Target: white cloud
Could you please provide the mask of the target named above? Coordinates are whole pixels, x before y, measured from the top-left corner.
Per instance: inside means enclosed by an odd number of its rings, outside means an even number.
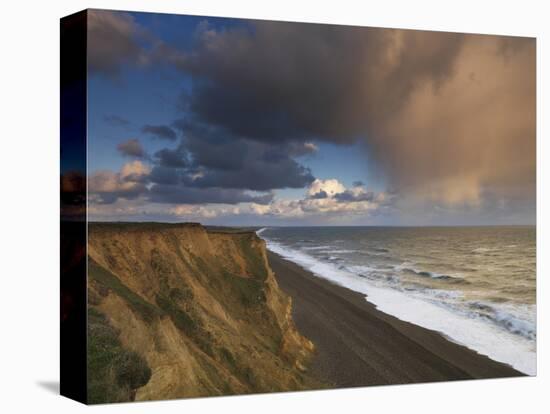
[[[256,214],[261,215],[268,214],[271,210],[271,209],[270,205],[264,205],[253,203],[250,206],[251,210]]]
[[[343,202],[333,198],[326,198],[324,199],[310,199],[302,200],[301,204],[302,206],[302,210],[306,212],[319,213],[349,212],[355,212],[359,213],[362,212],[366,213],[379,207],[378,204],[370,201],[350,202]]]
[[[214,218],[218,216],[218,212],[213,208],[209,208],[204,206],[190,205],[179,205],[169,209],[168,214],[180,217],[191,217],[210,218]]]
[[[343,193],[346,189],[343,184],[342,184],[336,179],[326,179],[328,180],[315,179],[313,183],[310,186],[307,192],[307,196],[313,196],[323,191],[329,196],[332,196],[338,193]]]
[[[200,205],[180,204],[168,209],[168,214],[184,219],[207,219],[231,215],[239,215],[242,211],[241,207],[229,205]]]
[[[126,179],[134,177],[140,177],[148,175],[151,171],[150,167],[144,164],[140,160],[135,160],[135,161],[127,163],[122,167],[120,174],[121,178]]]
[[[348,189],[340,182],[336,179],[330,179],[324,180],[316,179],[307,190],[304,198],[295,200],[275,200],[271,203],[267,205],[251,205],[251,212],[258,215],[267,215],[285,218],[299,217],[319,215],[328,215],[337,218],[339,212],[348,215],[368,215],[382,208],[386,207],[391,200],[391,196],[385,193],[374,194],[361,185],[356,185]]]
[[[102,193],[124,192],[131,191],[141,185],[140,183],[140,179],[148,175],[151,169],[140,161],[134,161],[124,165],[119,173],[107,170],[100,170],[91,175],[88,182],[90,192]]]
[[[140,216],[178,221],[205,221],[239,215],[246,217],[262,216],[282,219],[311,218],[321,218],[334,221],[345,220],[351,217],[365,217],[388,207],[394,197],[386,193],[374,193],[366,189],[364,185],[355,184],[348,188],[337,179],[316,179],[306,190],[303,197],[295,199],[274,199],[270,204],[242,203],[238,205],[220,204],[173,204],[169,206],[150,202],[136,191],[144,185],[142,181],[150,172],[150,167],[137,160],[124,165],[119,172],[99,171],[90,176],[90,214],[94,217],[99,218]],[[112,193],[118,193],[125,198],[124,203],[117,201],[105,204],[106,197],[110,197]]]

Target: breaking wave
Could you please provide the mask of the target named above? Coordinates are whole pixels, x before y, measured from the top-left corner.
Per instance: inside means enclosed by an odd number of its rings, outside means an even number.
[[[469,302],[466,309],[460,303],[461,295],[459,291],[429,288],[421,285],[409,284],[405,286],[399,283],[399,272],[410,274],[421,280],[425,278],[464,284],[470,283],[459,277],[416,269],[410,262],[404,262],[400,265],[387,267],[383,269],[373,266],[359,266],[349,265],[341,259],[331,255],[318,257],[311,255],[327,246],[311,246],[307,248],[294,249],[268,238],[266,240],[268,249],[310,271],[317,276],[366,295],[366,299],[373,304],[381,311],[417,325],[440,332],[452,340],[470,348],[497,361],[509,364],[518,370],[530,375],[536,374],[536,346],[533,342],[536,337],[536,326],[528,320],[505,308],[501,308],[481,302]]]

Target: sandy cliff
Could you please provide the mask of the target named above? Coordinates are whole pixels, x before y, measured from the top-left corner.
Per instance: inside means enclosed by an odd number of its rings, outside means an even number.
[[[89,227],[89,372],[90,402],[107,402],[111,400],[143,400],[307,389],[317,385],[308,377],[305,367],[313,349],[312,343],[297,332],[291,317],[291,300],[279,288],[268,263],[264,242],[252,232],[232,233],[208,231],[199,224],[97,224]]]

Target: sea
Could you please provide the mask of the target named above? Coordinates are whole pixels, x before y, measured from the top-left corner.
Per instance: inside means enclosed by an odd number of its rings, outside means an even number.
[[[417,325],[439,332],[449,339],[497,361],[503,362],[528,375],[536,375],[536,228],[532,226],[488,226],[484,227],[268,227],[258,230],[258,235],[266,241],[268,249],[308,270],[317,276],[361,293],[381,311]]]

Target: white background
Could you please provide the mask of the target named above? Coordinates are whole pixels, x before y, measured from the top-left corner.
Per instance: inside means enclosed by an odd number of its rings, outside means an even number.
[[[0,150],[0,282],[0,411],[5,413],[50,411],[57,413],[90,411],[97,412],[234,412],[291,413],[298,412],[394,412],[398,410],[427,413],[548,412],[550,383],[548,327],[549,302],[547,276],[549,267],[548,212],[542,209],[549,205],[548,179],[548,167],[541,160],[550,160],[548,152],[548,117],[550,33],[550,12],[545,9],[545,1],[421,1],[334,1],[326,4],[319,1],[185,0],[36,1],[13,0],[3,3],[0,27]],[[287,20],[534,36],[538,37],[538,274],[538,336],[539,374],[537,378],[490,380],[420,385],[380,387],[329,391],[202,399],[116,405],[89,408],[57,395],[59,356],[59,287],[58,231],[59,145],[59,18],[87,7]]]

